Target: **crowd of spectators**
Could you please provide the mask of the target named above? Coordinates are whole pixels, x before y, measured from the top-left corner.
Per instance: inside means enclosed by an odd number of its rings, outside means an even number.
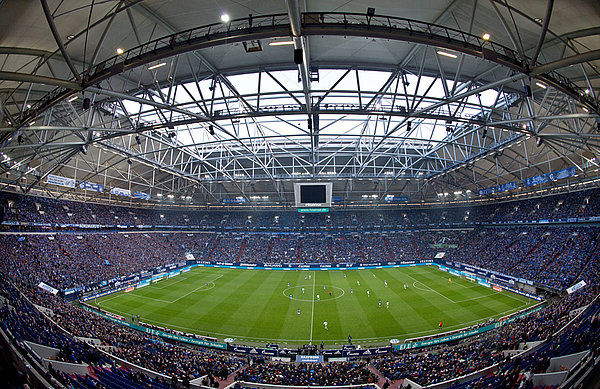
[[[236,262],[277,264],[282,263],[357,263],[433,259],[438,252],[444,252],[447,259],[499,272],[507,275],[525,279],[560,290],[573,285],[598,248],[599,243],[596,238],[600,232],[597,227],[521,227],[505,228],[478,228],[467,231],[434,230],[362,234],[297,234],[273,235],[266,233],[247,234],[179,233],[146,232],[140,233],[69,233],[17,235],[0,235],[0,245],[5,251],[5,260],[0,263],[0,269],[14,279],[26,280],[31,285],[43,282],[60,290],[75,288],[90,289],[105,281],[113,283],[146,270],[184,262],[186,253],[193,253],[196,260],[231,263]]]
[[[25,280],[32,285],[44,282],[58,289],[63,290],[78,287],[86,287],[104,281],[115,280],[148,269],[184,261],[186,252],[192,251],[208,255],[207,248],[214,238],[209,234],[193,234],[131,233],[127,234],[111,233],[87,234],[65,233],[63,234],[41,234],[17,236],[13,235],[0,235],[0,246],[4,251],[4,259],[0,264],[0,271],[13,279]]]
[[[74,336],[99,339],[114,355],[146,368],[183,380],[188,380],[208,375],[213,381],[224,378],[235,372],[237,379],[250,382],[261,382],[282,385],[321,385],[366,384],[375,382],[376,378],[367,368],[368,360],[343,363],[309,364],[292,364],[259,360],[248,366],[246,359],[229,353],[200,349],[191,349],[152,338],[147,335],[102,319],[39,289],[20,283],[20,291],[4,278],[0,283],[3,298],[8,302],[0,310],[1,324],[19,339],[31,341],[60,349],[59,359],[75,363],[88,363],[94,365],[115,363],[110,358],[65,334],[35,308],[30,302],[46,308],[55,322]],[[548,307],[490,332],[468,339],[455,346],[439,346],[422,350],[403,351],[370,360],[374,367],[390,380],[409,378],[423,385],[447,380],[473,372],[499,362],[502,372],[542,371],[551,357],[589,349],[597,353],[599,329],[597,316],[600,305],[593,300],[600,290],[597,282],[600,278],[598,259],[596,255],[592,262],[581,273],[590,285],[578,293],[554,300]],[[534,355],[515,361],[508,361],[501,351],[521,348],[524,342],[552,339],[548,346]],[[591,314],[584,315],[578,324],[569,326],[565,335],[555,338],[555,333],[572,319],[571,311],[592,303]],[[494,377],[517,384],[523,377],[519,374],[498,374]]]
[[[317,229],[370,227],[375,228],[383,226],[390,227],[438,224],[455,224],[477,222],[504,222],[596,216],[600,216],[600,189],[588,190],[537,198],[474,206],[444,206],[412,207],[396,206],[383,209],[366,210],[338,209],[326,214],[304,214],[293,211],[195,210],[181,210],[144,207],[135,208],[43,198],[6,193],[0,193],[0,202],[6,209],[5,220],[12,222],[27,222],[72,224],[184,226],[243,229],[270,228]]]
[[[599,303],[592,300],[599,294],[598,227],[482,227],[466,230],[429,230],[359,234],[300,233],[273,235],[267,233],[239,234],[139,232],[71,232],[0,236],[4,258],[0,265],[0,290],[5,303],[0,309],[1,325],[19,340],[27,340],[60,349],[58,360],[95,365],[116,363],[110,358],[70,335],[99,339],[114,355],[141,366],[185,381],[207,375],[213,383],[234,373],[239,380],[284,385],[330,385],[374,383],[377,379],[368,369],[368,362],[390,380],[410,378],[423,385],[454,378],[499,363],[499,373],[484,379],[513,386],[523,382],[523,371],[542,372],[551,357],[588,349],[597,353],[600,330],[598,323]],[[183,347],[104,320],[35,287],[41,281],[61,290],[109,281],[157,267],[183,261],[186,253],[193,252],[197,259],[228,262],[307,263],[340,263],[432,259],[438,251],[444,251],[448,259],[527,279],[561,290],[582,279],[589,285],[575,294],[555,299],[542,310],[482,335],[470,338],[454,345],[400,352],[366,361],[319,364],[291,364],[258,360],[250,365],[244,357],[224,352]],[[9,220],[38,221],[51,216],[60,220],[88,222],[88,216],[95,220],[118,220],[153,222],[155,214],[153,210],[132,210],[19,196],[19,200],[12,200]],[[529,200],[516,204],[500,205],[489,212],[493,220],[502,221],[501,214],[511,218],[564,217],[577,212],[583,215],[597,214],[587,191],[557,198]],[[278,215],[274,212],[257,216],[249,213],[242,217],[232,217],[228,212],[201,216],[172,212],[158,218],[229,225],[274,225],[293,222],[295,214]],[[344,213],[344,224],[386,223],[390,220],[445,220],[458,218],[466,213],[456,210],[385,214],[367,211]],[[522,347],[523,343],[549,339],[545,347],[530,356],[512,360],[505,358],[503,351]],[[337,222],[326,215],[308,215],[301,219],[305,225],[316,226]],[[555,333],[569,322],[572,310],[592,304],[589,310],[562,334]],[[97,371],[118,380],[113,374],[124,374],[126,378],[144,380],[148,377],[132,378],[128,372]],[[51,312],[52,322],[31,303],[44,307]],[[57,379],[73,379],[57,374]],[[67,335],[53,321],[67,330]]]
[[[516,320],[493,331],[469,338],[455,346],[440,346],[418,351],[400,351],[390,355],[380,357],[373,359],[373,365],[390,380],[409,378],[423,386],[454,379],[480,370],[499,362],[503,366],[497,374],[510,387],[517,387],[522,378],[520,374],[504,374],[511,369],[516,369],[520,373],[529,369],[538,373],[544,372],[550,358],[586,350],[598,353],[600,329],[597,316],[600,311],[600,302],[595,301],[589,312],[583,316],[578,323],[568,327],[566,332],[555,338],[555,334],[572,319],[570,314],[574,309],[592,303],[600,289],[594,284],[589,290],[554,301],[542,310]],[[524,343],[541,341],[551,339],[551,343],[533,355],[513,362],[503,354],[504,350],[524,350]],[[594,268],[589,276],[596,280],[600,274]],[[587,331],[588,326],[592,326],[593,332]]]
[[[109,357],[96,351],[83,341],[79,341],[71,336],[97,339],[101,340],[103,345],[108,347],[112,354],[137,365],[179,379],[194,379],[208,375],[212,381],[225,378],[245,364],[247,359],[228,353],[205,349],[192,349],[166,342],[129,328],[103,320],[73,304],[66,303],[59,298],[50,295],[35,288],[23,288],[21,292],[10,283],[2,280],[0,284],[2,295],[7,302],[0,310],[0,316],[3,327],[8,329],[20,340],[25,340],[60,349],[60,360],[73,363],[87,363],[91,365],[101,365],[114,363]],[[34,307],[32,303],[46,308],[52,317],[52,321]],[[67,330],[68,335],[61,330]],[[61,325],[61,329],[55,323]]]
[[[367,365],[365,361],[358,361],[338,363],[297,363],[297,364],[277,362],[272,362],[259,359],[252,365],[237,373],[236,376],[236,381],[255,382],[277,385],[294,386],[330,386],[349,385],[370,384],[377,383],[377,376],[368,370]]]
[[[556,228],[523,227],[519,228],[509,228],[476,230],[464,235],[464,241],[446,257],[457,261],[492,270],[505,274],[529,280],[558,289],[562,289],[572,285],[590,260],[596,253],[599,243],[596,239],[600,231],[597,227],[579,228],[568,228],[560,227]]]

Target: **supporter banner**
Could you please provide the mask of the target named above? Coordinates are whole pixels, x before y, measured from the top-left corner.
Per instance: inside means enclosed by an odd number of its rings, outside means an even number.
[[[220,201],[221,203],[226,204],[244,204],[246,203],[246,199],[242,197],[237,197],[235,198],[222,198]]]
[[[548,173],[548,178],[553,181],[570,177],[576,175],[576,168],[574,167],[571,167],[564,169],[554,172]]]
[[[458,244],[439,243],[435,243],[428,246],[431,248],[439,248],[437,249],[447,248],[454,249],[458,248]]]
[[[583,280],[568,288],[567,289],[567,293],[570,294],[574,293],[579,290],[586,286],[588,284]]]
[[[532,177],[525,179],[525,186],[530,186],[537,185],[566,178],[576,175],[576,167],[571,167],[546,174]]]
[[[75,180],[71,178],[68,178],[51,174],[50,173],[47,177],[47,183],[65,187],[74,188],[75,188]]]
[[[134,191],[132,196],[133,198],[137,198],[147,200],[151,200],[151,195],[143,192]]]
[[[495,187],[489,187],[491,188],[481,189],[479,191],[479,195],[486,195],[495,193]]]
[[[186,259],[189,260],[194,260],[195,258],[193,254],[189,253],[188,252],[185,256]]]
[[[64,291],[65,295],[69,295],[74,293],[82,291],[85,288],[81,287],[76,287],[78,288],[74,288],[68,289]]]
[[[193,344],[198,346],[216,348],[226,350],[228,345],[224,343],[210,341],[174,334],[160,330],[152,329],[125,321],[111,316],[90,307],[85,304],[81,306],[86,310],[113,322],[123,325],[136,330],[167,339]]]
[[[509,182],[511,183],[507,183],[500,185],[497,186],[496,189],[497,192],[502,192],[504,191],[517,189],[517,183],[515,182]]]
[[[92,183],[84,181],[83,181],[79,183],[79,188],[85,190],[90,190],[98,192],[103,192],[104,190],[104,186],[100,184]]]
[[[544,175],[540,175],[538,176],[530,177],[525,180],[525,185],[526,187],[530,186],[537,185],[549,182],[548,176]]]
[[[59,292],[58,290],[43,282],[38,283],[38,287],[50,293],[55,295]]]
[[[408,202],[409,200],[410,199],[406,196],[385,196],[384,199],[384,201],[391,202]]]
[[[529,315],[542,309],[544,305],[538,305],[536,307],[522,313],[486,326],[476,329],[462,332],[442,337],[419,341],[401,344],[394,346],[394,350],[406,350],[425,347],[457,340],[469,337],[489,331],[493,329],[501,327],[514,321],[519,318]]]
[[[324,359],[323,355],[296,355],[296,362],[305,363],[323,363]]]
[[[128,197],[131,197],[131,192],[129,189],[125,189],[114,187],[112,187],[110,192],[111,194]]]
[[[507,183],[492,187],[479,190],[479,195],[486,195],[488,194],[504,192],[504,191],[517,189],[518,185],[517,182],[509,182],[511,183]]]

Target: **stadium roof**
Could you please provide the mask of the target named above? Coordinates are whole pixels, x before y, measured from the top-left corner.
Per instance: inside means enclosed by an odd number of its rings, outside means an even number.
[[[531,192],[543,186],[526,186],[525,179],[571,167],[577,170],[569,178],[543,184],[544,188],[597,186],[598,122],[600,90],[600,2],[579,0],[509,2],[497,0],[409,1],[263,0],[209,2],[186,0],[42,0],[38,2],[0,0],[0,100],[3,116],[0,126],[2,188],[60,196],[108,199],[110,187],[151,194],[153,201],[179,201],[199,204],[218,203],[221,199],[243,197],[256,204],[292,204],[293,181],[333,181],[334,195],[346,204],[379,203],[387,196],[406,196],[413,202],[478,198],[479,191],[508,183],[501,195]],[[76,180],[75,189],[48,184],[49,174]],[[104,193],[79,189],[80,182],[104,185]]]

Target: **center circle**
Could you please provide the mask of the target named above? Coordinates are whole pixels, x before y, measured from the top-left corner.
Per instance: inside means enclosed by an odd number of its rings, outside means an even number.
[[[288,298],[292,294],[292,300],[298,301],[302,301],[313,302],[313,298],[315,302],[323,302],[335,300],[340,298],[346,293],[342,288],[335,286],[329,286],[325,285],[325,289],[322,289],[324,285],[315,285],[316,290],[313,296],[308,292],[302,295],[300,290],[303,288],[307,289],[310,288],[312,289],[313,285],[299,285],[295,286],[289,287],[283,290],[283,295]],[[297,290],[301,296],[310,296],[310,298],[302,298],[294,297],[294,292],[292,292]],[[331,298],[329,298],[328,294],[329,290],[333,292]],[[317,300],[317,295],[324,297]]]

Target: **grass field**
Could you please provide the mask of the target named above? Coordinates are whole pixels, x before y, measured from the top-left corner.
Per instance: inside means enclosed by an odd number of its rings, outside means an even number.
[[[449,274],[430,266],[415,267],[363,270],[291,271],[226,269],[203,267],[128,293],[120,292],[89,303],[129,318],[139,314],[142,321],[188,332],[217,337],[220,341],[230,336],[238,342],[263,344],[270,341],[290,345],[311,343],[340,344],[346,342],[349,333],[355,342],[364,345],[387,343],[393,338],[404,339],[466,327],[492,317],[497,318],[527,307],[530,303],[528,299],[508,292],[497,292],[467,280],[452,276],[452,283],[448,280]],[[441,320],[444,324],[442,331],[437,327]],[[328,329],[323,326],[326,320]],[[381,309],[378,303],[381,298]]]

